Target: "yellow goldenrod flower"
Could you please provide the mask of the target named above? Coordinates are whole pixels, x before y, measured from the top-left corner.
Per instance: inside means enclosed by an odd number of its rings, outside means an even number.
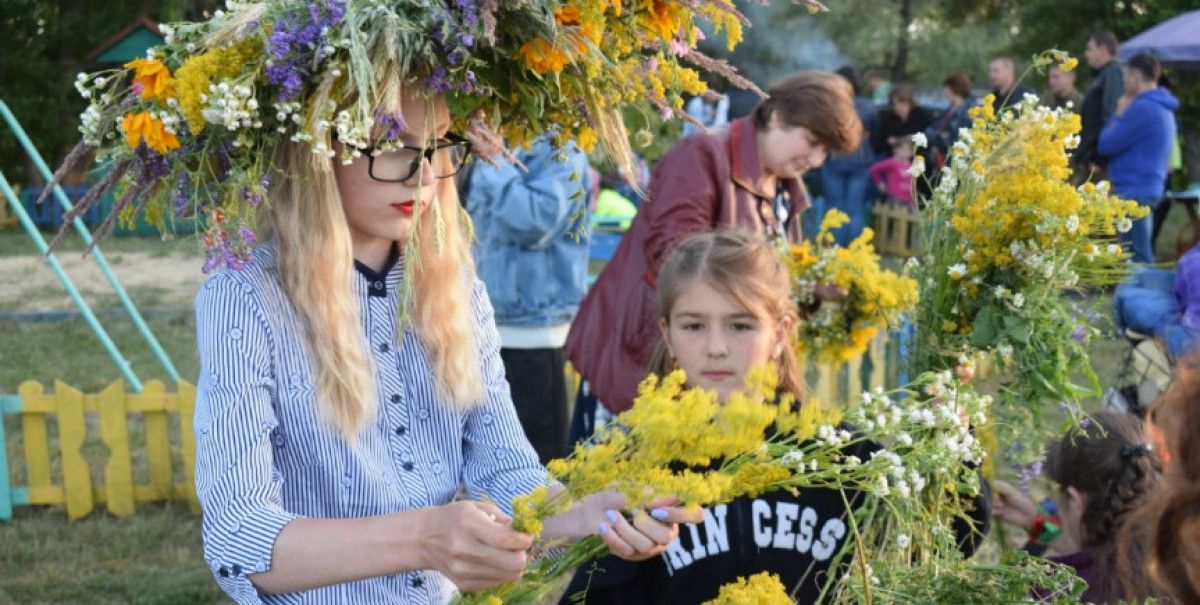
[[[767,572],[762,572],[746,578],[740,577],[734,582],[721,586],[717,598],[704,602],[704,605],[743,605],[752,603],[758,605],[793,605],[792,600],[778,575]]]

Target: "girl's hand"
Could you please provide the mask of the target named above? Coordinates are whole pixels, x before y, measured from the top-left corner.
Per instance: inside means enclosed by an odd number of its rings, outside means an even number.
[[[425,518],[420,527],[419,547],[425,558],[423,568],[439,571],[464,592],[480,590],[520,578],[527,564],[527,551],[532,547],[532,539],[529,535],[512,530],[511,519],[491,503],[460,501],[423,510]]]
[[[651,503],[649,510],[638,509],[628,510],[624,495],[614,491],[607,491],[588,496],[567,511],[546,522],[544,535],[575,538],[598,534],[613,554],[630,561],[641,561],[660,554],[678,534],[678,524],[699,522],[704,519],[701,509],[686,509],[674,506],[679,500],[675,498],[661,498]],[[632,519],[627,518],[626,511]]]
[[[1037,507],[1031,500],[1010,484],[997,479],[993,484],[994,499],[993,504],[993,515],[1002,520],[1026,529],[1031,527],[1037,514]]]

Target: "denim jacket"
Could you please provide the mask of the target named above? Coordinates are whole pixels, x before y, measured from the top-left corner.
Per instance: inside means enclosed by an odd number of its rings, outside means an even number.
[[[485,284],[494,307],[497,325],[540,327],[567,324],[573,319],[587,288],[587,266],[590,231],[588,202],[591,196],[590,169],[586,155],[573,144],[556,151],[547,140],[539,139],[527,150],[517,150],[514,155],[526,167],[525,171],[502,159],[497,159],[498,167],[479,161],[473,168],[465,198],[466,206],[476,229],[475,255],[479,276]]]

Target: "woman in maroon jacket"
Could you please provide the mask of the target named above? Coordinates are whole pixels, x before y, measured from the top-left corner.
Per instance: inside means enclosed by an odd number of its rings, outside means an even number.
[[[774,85],[752,115],[733,121],[726,127],[684,138],[660,160],[653,173],[648,196],[613,257],[583,301],[566,342],[567,356],[584,378],[572,428],[572,440],[591,435],[596,419],[623,411],[632,405],[638,383],[645,377],[650,355],[658,337],[654,296],[658,270],[673,246],[687,235],[722,227],[739,227],[795,242],[801,238],[799,215],[809,204],[800,177],[808,170],[821,166],[828,152],[848,152],[858,147],[863,128],[853,105],[852,89],[844,79],[830,72],[808,71],[793,75]]]

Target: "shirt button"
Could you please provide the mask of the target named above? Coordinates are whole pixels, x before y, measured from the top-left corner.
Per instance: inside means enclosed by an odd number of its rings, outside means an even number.
[[[230,574],[229,569],[223,566],[219,569],[218,574],[223,578],[228,578]]]
[[[394,431],[397,436],[402,436],[406,434],[407,430],[405,426],[397,426]]]
[[[401,400],[401,396],[398,394],[391,394],[390,399],[391,403],[399,403]]]
[[[238,340],[242,337],[242,333],[241,329],[237,327],[233,327],[228,331],[227,335],[230,339],[234,340]]]
[[[381,290],[385,287],[384,286],[383,282],[377,281],[376,281],[372,283],[372,288],[375,290]]]
[[[286,439],[282,431],[277,429],[273,432],[272,437],[272,441],[273,445],[277,448],[284,448],[286,441]]]
[[[489,425],[493,424],[494,420],[494,415],[489,412],[482,415],[482,421],[484,425]]]
[[[409,582],[410,586],[414,588],[419,588],[423,586],[423,579],[419,577],[412,577]]]
[[[414,463],[410,462],[406,462],[402,464],[402,469],[406,471],[413,471],[415,467]]]
[[[439,461],[434,461],[431,466],[431,471],[435,474],[440,474],[442,471],[442,465]]]
[[[234,564],[231,568],[232,575],[236,576],[240,576],[242,573],[242,569],[240,565]]]
[[[386,343],[379,343],[378,348],[379,352],[383,353],[387,353],[390,349],[389,345]]]
[[[426,420],[430,417],[430,413],[428,408],[423,408],[419,411],[418,415],[421,420]]]
[[[352,484],[352,478],[348,475],[347,475],[342,478],[342,485],[347,488],[349,488]]]

